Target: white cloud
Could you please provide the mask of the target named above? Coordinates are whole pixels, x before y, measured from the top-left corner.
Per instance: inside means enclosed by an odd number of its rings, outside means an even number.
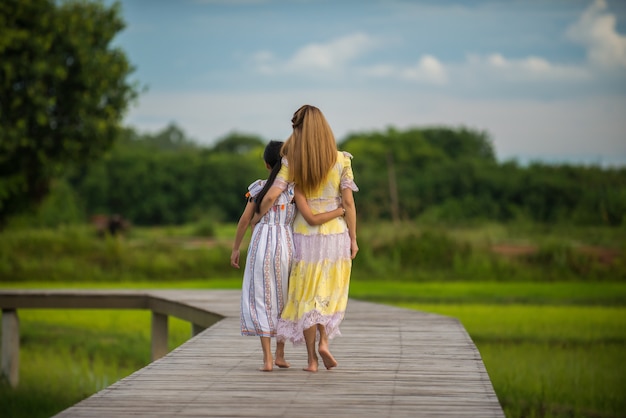
[[[437,84],[445,84],[447,80],[446,70],[443,64],[436,58],[430,55],[424,55],[414,67],[404,69],[402,72],[402,76],[404,79],[412,81],[425,82]]]
[[[483,56],[472,54],[468,54],[466,61],[460,69],[469,73],[473,73],[477,77],[490,77],[491,81],[525,82],[532,81],[548,81],[571,82],[586,80],[590,79],[591,75],[584,67],[573,65],[568,66],[564,65],[553,64],[544,58],[535,56],[529,56],[519,59],[510,59],[505,57],[500,53],[495,53],[487,56]]]
[[[431,84],[441,85],[446,83],[448,79],[447,71],[445,67],[438,59],[431,55],[422,55],[415,65],[406,67],[397,66],[390,64],[380,64],[364,68],[358,69],[358,73],[366,77],[382,79],[390,79],[407,81],[412,83]]]
[[[373,78],[381,82],[386,80],[403,82],[409,85],[429,85],[452,89],[465,87],[474,90],[485,84],[484,92],[496,91],[506,84],[509,94],[517,86],[524,88],[533,84],[545,85],[549,81],[551,91],[556,92],[562,86],[570,86],[602,80],[603,76],[597,69],[626,69],[626,37],[617,32],[615,15],[608,13],[605,0],[595,0],[566,31],[567,38],[587,48],[587,63],[571,64],[559,63],[538,55],[528,55],[524,57],[508,57],[502,52],[481,55],[468,53],[464,62],[456,63],[445,63],[434,54],[423,54],[415,64],[409,66],[389,61],[360,66],[357,61],[385,43],[382,38],[376,38],[361,31],[323,43],[311,43],[303,46],[287,59],[278,59],[272,52],[260,51],[254,56],[253,61],[258,72],[265,75],[278,75],[287,74],[307,79],[353,81]],[[617,71],[617,79],[623,79],[624,75]]]
[[[310,43],[297,50],[289,59],[282,61],[269,52],[265,51],[257,52],[253,57],[257,70],[265,74],[276,74],[287,73],[292,74],[315,75],[342,72],[353,62],[368,52],[380,46],[380,41],[366,34],[359,32],[323,43]]]
[[[618,69],[622,70],[626,68],[626,37],[618,33],[616,29],[616,19],[615,15],[606,12],[607,5],[605,0],[595,0],[581,16],[578,21],[569,27],[566,33],[567,37],[573,41],[581,44],[587,48],[587,58],[590,64],[605,69]]]
[[[358,32],[323,43],[310,43],[300,48],[289,58],[282,60],[270,51],[258,51],[252,58],[256,71],[265,75],[275,75],[288,74],[306,78],[328,79],[344,77],[348,80],[353,76],[401,81],[417,84],[453,87],[467,85],[476,85],[487,80],[491,83],[527,84],[547,81],[562,84],[592,80],[594,76],[590,68],[582,64],[578,65],[554,63],[543,57],[532,55],[520,58],[510,58],[499,52],[487,55],[467,54],[465,61],[459,64],[446,64],[434,55],[424,53],[413,66],[404,66],[391,62],[382,62],[367,66],[356,65],[357,60],[384,44],[383,40],[375,38],[362,32]],[[597,9],[601,9],[604,0],[598,0],[592,7],[583,13],[579,22],[568,33],[575,33],[604,47],[597,52],[591,47],[590,54],[615,57],[619,56],[617,46],[626,41],[614,31],[615,17],[604,15],[597,19]],[[608,21],[612,21],[612,25],[594,24]],[[597,32],[601,35],[592,38],[588,34]],[[607,45],[613,45],[612,55],[608,53],[609,49]],[[588,29],[597,27],[603,30]],[[604,30],[610,27],[612,31]]]
[[[291,71],[312,70],[333,70],[344,67],[349,63],[364,53],[377,46],[377,42],[375,40],[363,33],[356,33],[345,37],[337,39],[325,44],[311,44],[306,46],[300,50],[291,58],[287,64],[287,68]]]

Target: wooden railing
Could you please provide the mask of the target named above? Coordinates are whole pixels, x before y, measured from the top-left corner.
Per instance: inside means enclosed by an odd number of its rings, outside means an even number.
[[[152,311],[151,326],[151,361],[162,358],[168,351],[168,316],[173,316],[191,322],[191,337],[195,335],[222,319],[221,315],[213,313],[180,301],[163,298],[149,292],[143,292],[139,290],[100,290],[96,291],[82,290],[51,291],[39,290],[35,291],[23,290],[0,290],[0,307],[2,311],[2,339],[0,352],[1,358],[1,374],[15,388],[19,383],[19,363],[20,337],[18,309],[47,309],[51,308],[66,309],[147,309]]]

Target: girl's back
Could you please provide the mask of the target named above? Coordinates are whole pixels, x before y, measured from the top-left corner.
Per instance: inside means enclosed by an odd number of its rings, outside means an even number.
[[[260,220],[256,227],[264,225],[282,225],[287,226],[290,228],[296,214],[295,205],[293,202],[294,192],[294,187],[291,183],[279,196],[270,208]],[[258,180],[249,187],[249,196],[254,197],[261,191],[267,180]]]

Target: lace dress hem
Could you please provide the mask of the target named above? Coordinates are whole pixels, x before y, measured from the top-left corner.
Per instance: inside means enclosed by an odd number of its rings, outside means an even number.
[[[329,340],[341,335],[339,328],[340,324],[344,318],[345,312],[336,312],[331,315],[324,315],[316,310],[305,313],[298,321],[293,321],[280,318],[278,322],[277,333],[277,340],[282,342],[291,341],[294,346],[305,344],[303,331],[317,324],[324,325]],[[319,339],[319,331],[316,335],[316,339]]]

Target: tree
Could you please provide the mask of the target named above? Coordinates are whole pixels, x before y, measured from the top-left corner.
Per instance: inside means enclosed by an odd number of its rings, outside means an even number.
[[[463,159],[476,159],[485,162],[496,162],[495,153],[489,135],[486,131],[477,131],[462,127],[454,129],[449,127],[441,126],[443,127],[431,127],[422,129],[421,132],[426,141],[432,145],[444,151],[448,157],[454,160]]]
[[[145,145],[151,146],[161,150],[168,151],[189,150],[193,151],[198,148],[196,143],[186,137],[185,132],[179,126],[172,122],[165,128],[156,134],[154,135],[145,135],[141,138],[141,142]]]
[[[13,214],[33,207],[47,194],[52,178],[62,175],[73,166],[85,164],[99,157],[110,148],[119,132],[121,120],[129,102],[137,96],[137,85],[129,82],[127,78],[133,69],[122,50],[110,46],[114,36],[124,28],[119,3],[108,7],[103,4],[84,1],[59,2],[52,0],[6,0],[0,3],[0,226]]]
[[[218,141],[212,149],[216,152],[222,152],[238,154],[245,154],[256,148],[262,148],[266,145],[262,139],[255,135],[244,134],[233,132]]]

